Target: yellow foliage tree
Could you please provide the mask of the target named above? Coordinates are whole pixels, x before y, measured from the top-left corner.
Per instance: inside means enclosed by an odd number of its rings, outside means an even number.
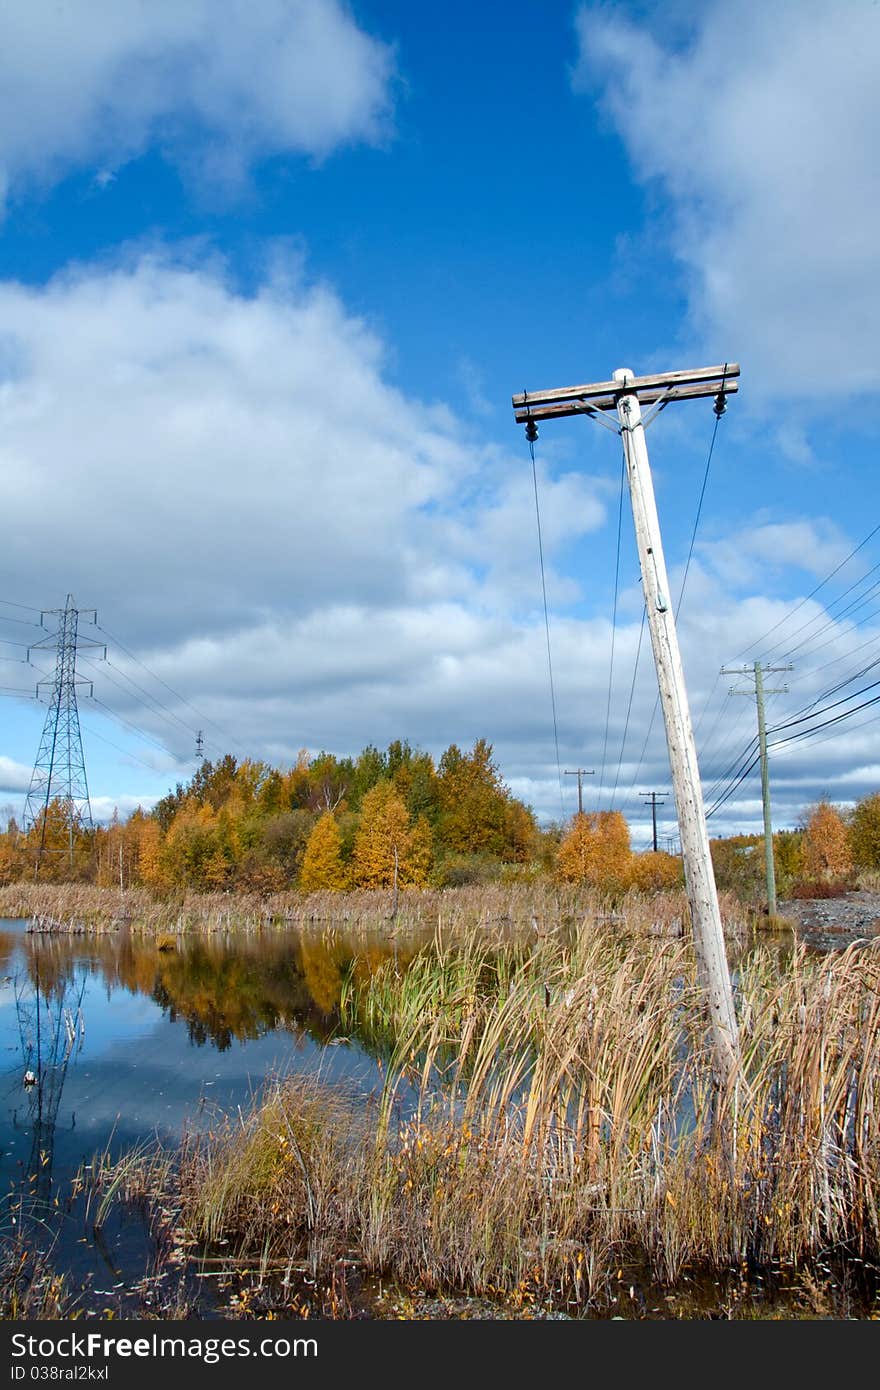
[[[415,836],[410,824],[410,818],[405,805],[389,779],[383,779],[370,789],[363,798],[361,809],[361,821],[355,837],[353,855],[353,878],[357,887],[388,887],[394,883],[396,867],[398,883],[402,885],[419,883],[424,870],[427,825]]]
[[[627,885],[632,859],[628,826],[622,814],[616,811],[576,814],[557,851],[557,871],[564,880],[588,884],[601,892],[616,892]]]
[[[823,800],[817,803],[809,812],[804,835],[804,870],[808,879],[825,880],[846,878],[852,871],[853,865],[848,829],[839,811],[828,802]]]
[[[423,887],[427,885],[433,864],[433,836],[430,824],[425,816],[420,816],[416,821],[411,833],[405,879],[400,880],[413,886]]]
[[[162,864],[161,853],[161,845],[162,839],[160,827],[156,819],[146,816],[139,807],[128,822],[128,828],[133,837],[134,845],[134,871],[138,880],[145,886],[154,889],[161,889],[167,886],[167,881]]]
[[[328,811],[319,818],[311,832],[304,852],[299,882],[300,889],[306,893],[324,890],[340,891],[347,886],[348,877],[341,851],[341,834],[334,814]]]

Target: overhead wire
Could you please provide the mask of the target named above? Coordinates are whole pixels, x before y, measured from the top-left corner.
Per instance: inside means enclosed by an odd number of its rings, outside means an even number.
[[[168,757],[169,752],[168,748],[135,724],[108,706],[95,695],[88,697],[90,703],[98,707],[114,720],[136,734],[145,741],[151,744]]]
[[[537,438],[537,429],[531,419],[527,426],[526,433],[531,461],[542,593],[553,729],[559,789],[560,808],[563,821],[565,814],[561,761],[559,749],[558,723],[551,646],[549,611],[547,596],[543,543],[535,449],[534,445]]]
[[[118,648],[172,695],[196,714],[203,725],[207,724],[214,728],[227,742],[235,745],[243,752],[247,751],[243,744],[215,721],[202,712],[188,699],[172,687],[152,670],[105,627],[95,622],[94,626]]]
[[[880,532],[880,524],[877,524],[861,542],[806,595],[764,633],[736,654],[733,660],[737,660],[744,656],[750,651],[759,646],[774,632],[782,626],[812,598],[851,560],[857,555],[871,539]]]
[[[23,611],[34,612],[40,614],[48,610],[36,608],[30,605],[25,605],[18,602],[4,599],[0,599],[0,605],[17,608]],[[9,619],[12,621],[23,621],[21,620]],[[39,626],[38,623],[33,625]]]
[[[611,643],[605,725],[600,775],[597,790],[597,812],[600,808],[607,754],[613,686],[615,647],[620,566],[623,502],[626,463],[625,452],[622,452],[620,478],[615,563],[611,632]]]
[[[125,680],[148,701],[153,708],[152,712],[157,713],[169,720],[173,721],[192,737],[197,731],[180,718],[177,714],[155,696],[147,691],[108,659],[100,666],[105,666],[112,670]],[[106,678],[115,686],[124,693],[128,693],[122,685],[105,671]],[[99,665],[89,658],[85,658],[89,666],[95,671],[99,671]]]
[[[86,730],[89,736],[97,738],[124,756],[138,763],[149,771],[155,774],[157,769],[136,754],[127,749],[125,749],[94,729],[90,723],[81,720],[83,726]]]
[[[610,805],[613,808],[624,758],[637,678],[644,631],[646,623],[646,610],[643,605],[637,647],[630,687],[620,751]]]

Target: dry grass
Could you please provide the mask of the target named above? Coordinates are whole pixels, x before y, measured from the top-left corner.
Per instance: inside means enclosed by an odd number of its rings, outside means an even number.
[[[63,1277],[53,1271],[49,1257],[30,1247],[20,1237],[3,1238],[0,1250],[0,1319],[9,1321],[58,1319],[70,1316],[73,1304]]]
[[[486,940],[498,942],[617,920],[660,937],[681,935],[689,916],[684,892],[644,893],[633,891],[612,901],[588,889],[547,880],[526,884],[498,884],[440,889],[401,889],[396,912],[392,917],[392,893],[379,890],[302,894],[292,891],[264,897],[240,893],[201,894],[189,891],[158,898],[145,889],[115,890],[87,885],[57,885],[22,883],[0,886],[0,918],[38,918],[71,930],[110,931],[126,924],[136,934],[177,936],[189,933],[257,932],[290,927],[330,935],[341,932],[361,935],[366,943],[377,936],[426,938],[438,932],[444,940],[463,938],[478,928]],[[732,895],[720,894],[725,930],[738,937],[748,930],[748,912]]]
[[[342,1260],[427,1290],[459,1289],[514,1301],[545,1300],[579,1313],[609,1306],[620,1266],[640,1266],[658,1284],[673,1288],[685,1270],[720,1270],[749,1261],[804,1266],[835,1248],[867,1262],[880,1258],[880,1145],[875,1110],[880,1064],[880,947],[852,947],[838,956],[811,957],[798,947],[783,976],[770,948],[753,953],[738,975],[738,1004],[744,1040],[744,1077],[723,1111],[714,1090],[704,1017],[689,946],[682,940],[650,934],[641,918],[635,926],[601,922],[572,936],[560,931],[490,946],[482,929],[437,944],[401,973],[391,961],[346,995],[347,1018],[397,1041],[379,1109],[367,1112],[312,1079],[275,1085],[249,1116],[211,1135],[190,1138],[180,1159],[176,1219],[192,1242],[270,1275],[305,1269],[324,1276]]]

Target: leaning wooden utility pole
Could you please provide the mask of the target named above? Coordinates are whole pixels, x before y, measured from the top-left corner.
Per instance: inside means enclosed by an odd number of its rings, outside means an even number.
[[[726,395],[737,390],[738,364],[638,377],[628,369],[618,369],[610,381],[513,396],[516,420],[526,424],[527,437],[536,438],[536,421],[584,413],[599,418],[622,436],[647,615],[663,713],[699,975],[707,1000],[718,1080],[724,1087],[735,1079],[740,1063],[738,1028],[711,856],[698,765],[645,438],[645,424],[673,399],[715,396],[718,416],[724,411]],[[648,421],[642,419],[641,404],[656,405]],[[618,426],[613,426],[603,412],[616,411]]]

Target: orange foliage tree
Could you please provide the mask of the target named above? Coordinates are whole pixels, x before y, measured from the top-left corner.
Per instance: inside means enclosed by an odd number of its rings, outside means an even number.
[[[829,801],[821,800],[809,812],[804,833],[803,848],[804,871],[807,878],[814,880],[844,879],[852,872],[853,863],[847,826],[840,812]]]
[[[618,892],[628,884],[632,859],[628,826],[622,814],[616,811],[603,811],[594,813],[579,813],[573,819],[570,828],[560,844],[557,854],[557,871],[564,880],[588,884],[602,892]]]
[[[629,884],[641,892],[651,892],[668,890],[683,886],[683,865],[681,859],[661,851],[649,851],[632,855],[629,873]]]

